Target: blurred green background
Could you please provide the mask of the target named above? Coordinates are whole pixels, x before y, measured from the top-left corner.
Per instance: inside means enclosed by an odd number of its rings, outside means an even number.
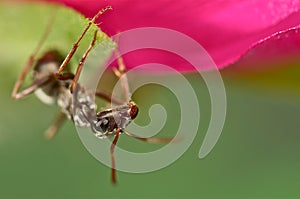
[[[199,97],[202,118],[198,134],[192,145],[182,157],[171,165],[158,171],[144,174],[134,174],[118,172],[119,185],[113,186],[110,181],[110,169],[93,158],[83,146],[72,123],[68,121],[53,140],[49,141],[44,138],[43,132],[52,121],[58,111],[58,107],[44,105],[33,95],[23,100],[13,101],[10,97],[13,86],[26,59],[34,47],[45,25],[44,11],[35,7],[20,5],[5,5],[0,2],[0,33],[1,43],[0,54],[1,58],[0,65],[0,111],[0,198],[136,198],[206,198],[210,199],[221,198],[295,198],[299,198],[300,172],[300,138],[299,129],[300,103],[299,60],[277,63],[274,70],[248,71],[237,72],[233,67],[222,71],[228,101],[226,122],[222,135],[212,152],[206,158],[199,160],[198,155],[210,118],[210,101],[205,85],[200,76],[196,74],[185,74]],[[140,105],[142,110],[136,121],[140,124],[146,124],[150,121],[147,115],[147,108],[155,102],[161,102],[168,112],[168,120],[161,135],[171,135],[176,129],[178,121],[178,104],[171,92],[154,84],[140,88],[132,97]],[[140,143],[125,136],[121,136],[120,147],[142,152],[158,147],[150,144]],[[110,83],[116,80],[110,73],[105,80],[108,86],[103,89],[110,89]],[[176,76],[165,76],[175,83],[176,85]]]

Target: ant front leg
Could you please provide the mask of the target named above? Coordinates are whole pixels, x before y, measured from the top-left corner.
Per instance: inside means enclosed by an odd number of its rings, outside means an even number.
[[[117,59],[118,63],[118,68],[112,68],[113,71],[116,76],[120,79],[122,88],[126,101],[124,101],[115,97],[112,96],[112,94],[102,91],[96,91],[96,96],[101,98],[110,103],[112,103],[118,105],[123,105],[129,102],[130,100],[130,95],[128,81],[126,74],[126,70],[125,66],[123,62],[123,59],[119,56],[118,52],[116,52],[118,57]]]
[[[113,71],[116,76],[120,79],[123,92],[125,98],[127,102],[129,102],[131,98],[131,94],[129,90],[128,78],[127,77],[126,72],[126,68],[123,60],[121,56],[120,56],[118,51],[116,51],[117,58],[118,68],[113,68]]]
[[[126,68],[122,58],[120,56],[118,51],[116,51],[117,57],[118,68],[112,68],[113,71],[116,76],[120,79],[123,92],[123,94],[125,97],[126,101],[124,101],[112,96],[112,94],[107,93],[103,91],[96,91],[96,96],[97,96],[107,101],[117,105],[123,105],[129,102],[131,94],[130,95],[129,88],[128,79],[126,73]]]
[[[116,184],[117,180],[116,179],[116,169],[115,162],[114,153],[115,147],[117,143],[119,136],[119,135],[121,132],[120,128],[118,128],[116,132],[116,134],[111,146],[110,150],[111,158],[112,167],[110,168],[112,169],[111,172],[111,179],[113,184]]]

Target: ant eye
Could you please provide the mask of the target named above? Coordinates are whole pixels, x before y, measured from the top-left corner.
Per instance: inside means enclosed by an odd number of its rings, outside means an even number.
[[[133,106],[132,107],[130,111],[130,115],[131,119],[135,119],[137,115],[139,110],[137,106],[135,105]]]

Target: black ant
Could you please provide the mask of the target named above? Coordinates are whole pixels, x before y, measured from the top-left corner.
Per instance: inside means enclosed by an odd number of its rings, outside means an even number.
[[[88,48],[83,55],[75,73],[71,73],[70,69],[68,64],[76,51],[80,42],[88,30],[98,17],[106,11],[112,9],[109,5],[99,11],[89,22],[71,49],[66,57],[62,56],[59,52],[52,50],[47,52],[37,60],[36,55],[43,43],[46,39],[50,30],[51,22],[39,42],[36,49],[29,58],[15,84],[12,94],[12,99],[20,99],[34,92],[41,101],[48,104],[56,102],[61,109],[61,111],[52,125],[46,130],[45,135],[49,139],[54,137],[65,119],[68,118],[78,127],[86,127],[91,128],[96,137],[101,138],[114,137],[110,150],[112,165],[112,171],[111,178],[113,183],[116,183],[116,175],[114,155],[114,150],[120,134],[124,133],[134,138],[145,142],[164,143],[170,142],[173,138],[145,138],[139,137],[125,130],[125,129],[138,114],[138,106],[129,98],[129,92],[125,66],[121,57],[117,58],[119,67],[113,69],[116,76],[121,79],[122,86],[127,103],[111,97],[111,95],[101,91],[97,91],[95,95],[107,101],[119,105],[113,108],[98,112],[95,116],[96,108],[94,93],[77,83],[86,59],[94,46],[97,38],[98,30],[95,31],[91,42]],[[33,76],[31,85],[19,92],[21,85],[33,66]]]

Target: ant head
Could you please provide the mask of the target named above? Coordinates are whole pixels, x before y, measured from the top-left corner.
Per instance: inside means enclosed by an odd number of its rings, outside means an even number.
[[[128,105],[130,109],[130,115],[131,119],[135,119],[137,115],[139,110],[138,109],[137,105],[132,101],[131,100],[128,104]]]

